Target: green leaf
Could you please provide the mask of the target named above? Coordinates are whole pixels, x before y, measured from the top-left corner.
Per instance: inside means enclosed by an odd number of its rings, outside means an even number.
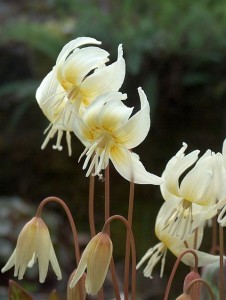
[[[9,300],[33,300],[33,298],[18,284],[12,280],[10,280],[9,283]],[[52,298],[51,300],[53,300]]]

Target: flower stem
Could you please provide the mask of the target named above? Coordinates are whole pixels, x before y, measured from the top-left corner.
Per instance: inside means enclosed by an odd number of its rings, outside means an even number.
[[[188,249],[181,253],[181,254],[177,259],[172,270],[170,277],[168,281],[167,286],[165,291],[164,300],[168,300],[170,290],[172,283],[174,277],[179,264],[183,256],[189,253],[193,254],[195,262],[194,267],[194,271],[197,272],[198,268],[198,257],[196,253],[196,252],[191,249]]]
[[[125,264],[124,270],[125,268],[124,277],[124,299],[127,300],[128,300],[129,279],[129,273],[130,263],[129,265],[130,259],[130,238],[129,233],[127,230],[126,243]],[[128,218],[127,218],[130,228],[132,228],[133,209],[134,201],[134,182],[130,182],[130,192],[129,197],[128,214]],[[132,284],[133,286],[133,281]]]
[[[78,235],[75,223],[69,208],[63,200],[59,198],[54,196],[50,196],[41,201],[41,202],[38,207],[36,214],[36,217],[40,218],[41,216],[42,211],[45,205],[50,202],[55,202],[61,205],[67,215],[71,228],[73,235],[75,251],[76,264],[78,265],[80,258],[80,251],[79,246]],[[80,285],[79,283],[79,289],[80,299],[83,299],[83,291],[82,286],[84,283],[82,280]]]
[[[219,227],[219,236],[220,254],[220,286],[220,300],[224,300],[225,299],[224,292],[224,243],[223,228],[220,224]]]
[[[201,283],[205,285],[208,290],[211,300],[215,300],[215,298],[213,292],[211,288],[207,282],[200,278],[201,279],[196,279],[189,283],[189,284],[185,292],[187,293],[185,294],[190,294],[190,290],[192,289],[193,285],[198,284],[196,283]]]
[[[91,176],[93,175],[91,173],[89,180],[89,219],[90,231],[91,237],[94,237],[96,233],[95,227],[94,212],[94,194],[95,180],[95,176]]]
[[[135,243],[133,233],[129,224],[127,220],[123,217],[119,215],[115,215],[113,216],[112,216],[106,221],[102,230],[104,232],[106,231],[110,223],[114,220],[119,220],[122,222],[123,222],[127,229],[127,232],[129,235],[130,244],[132,257],[132,283],[131,299],[134,300],[136,299],[136,254]]]
[[[106,225],[106,221],[109,219],[110,215],[110,174],[109,165],[108,165],[105,170],[105,223]],[[110,263],[110,267],[112,279],[112,282],[115,294],[116,299],[118,300],[122,299],[120,297],[120,293],[118,285],[115,267],[114,260],[112,256]],[[109,229],[107,226],[106,231],[109,235],[110,237],[110,227]]]
[[[66,213],[72,230],[74,241],[75,252],[76,262],[78,265],[80,258],[80,252],[78,239],[78,235],[74,220],[73,219],[72,215],[68,207],[65,202],[61,199],[57,197],[53,196],[50,196],[41,201],[41,202],[38,207],[36,214],[36,217],[41,217],[41,214],[44,206],[49,202],[55,202],[61,205]]]

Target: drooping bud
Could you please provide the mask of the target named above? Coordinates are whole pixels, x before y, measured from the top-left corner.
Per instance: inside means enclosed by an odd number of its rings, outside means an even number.
[[[87,267],[87,274],[85,284],[85,288],[87,293],[93,295],[97,294],[100,289],[101,288],[106,277],[112,255],[112,250],[113,248],[111,240],[108,234],[101,232],[94,236],[88,244],[84,251],[75,274],[72,279],[70,286],[70,289],[74,287],[83,274]]]

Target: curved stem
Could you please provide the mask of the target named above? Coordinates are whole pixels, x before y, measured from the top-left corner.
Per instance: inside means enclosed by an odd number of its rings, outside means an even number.
[[[89,221],[91,237],[94,237],[96,233],[95,227],[94,214],[94,192],[95,180],[95,176],[90,175],[89,182]]]
[[[110,182],[109,177],[110,179],[109,174],[109,165],[108,165],[105,170],[105,223],[108,218],[109,218],[110,214]]]
[[[77,265],[78,265],[80,258],[80,252],[78,239],[78,235],[75,223],[69,208],[63,200],[59,198],[54,196],[50,196],[41,201],[41,202],[38,207],[36,214],[36,217],[40,218],[41,216],[42,211],[45,205],[50,202],[55,202],[61,205],[67,215],[71,228],[73,235],[75,251],[75,256]],[[79,284],[79,288],[80,298],[82,299],[83,292],[82,289],[82,284],[84,284],[85,283],[81,281],[81,284]]]
[[[211,298],[211,300],[215,300],[215,298],[213,292],[211,288],[207,282],[200,278],[201,279],[196,279],[189,283],[189,285],[188,285],[186,290],[185,293],[189,295],[190,291],[195,284],[200,283],[204,284],[208,290],[209,294]]]
[[[165,291],[164,300],[168,300],[170,290],[172,283],[174,277],[179,264],[180,263],[183,256],[189,253],[193,254],[195,262],[194,271],[197,272],[198,270],[198,257],[196,253],[196,252],[191,249],[187,249],[182,253],[181,254],[177,259],[172,270],[170,277],[168,281],[167,286]]]
[[[109,219],[110,215],[110,174],[109,165],[108,165],[105,170],[105,222]],[[110,262],[110,269],[112,278],[112,282],[114,289],[116,299],[118,300],[122,299],[120,297],[120,293],[118,285],[115,267],[113,256]],[[106,228],[106,231],[109,235],[110,237],[110,228]]]
[[[119,215],[116,215],[112,216],[106,221],[102,230],[105,233],[110,223],[114,220],[119,220],[122,222],[123,222],[127,229],[127,231],[129,235],[131,249],[132,257],[132,283],[133,281],[132,290],[132,300],[135,300],[136,298],[136,254],[135,243],[133,233],[129,224],[127,220],[123,217]]]
[[[130,237],[128,232],[127,230],[126,245],[125,262],[124,271],[125,269],[124,276],[124,299],[127,300],[128,300],[129,279],[130,259]],[[128,214],[128,218],[127,218],[130,228],[132,228],[133,209],[134,201],[134,182],[130,182],[130,192],[129,197]],[[133,285],[133,281],[132,284],[130,285]]]
[[[68,207],[65,202],[61,199],[57,197],[53,196],[50,196],[41,201],[41,202],[38,207],[36,214],[36,217],[41,217],[42,210],[45,205],[49,202],[55,202],[61,205],[66,213],[72,230],[74,242],[75,252],[76,262],[78,265],[80,258],[80,252],[78,238],[77,230],[71,213]]]
[[[224,243],[223,228],[220,224],[219,227],[219,237],[220,255],[220,287],[220,300],[224,300],[225,299],[224,292]]]
[[[212,254],[216,254],[217,250],[218,252],[217,239],[217,216],[214,216],[212,219],[212,240],[210,252]]]

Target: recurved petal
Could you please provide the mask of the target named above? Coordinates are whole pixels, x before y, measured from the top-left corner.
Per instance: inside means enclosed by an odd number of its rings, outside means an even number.
[[[88,73],[96,68],[101,65],[107,62],[108,60],[109,53],[106,51],[98,47],[86,47],[76,51],[73,53],[68,57],[60,70],[58,70],[58,74],[60,71],[62,78],[73,84],[80,85],[83,80]]]
[[[168,164],[167,165],[165,170],[163,173],[163,177],[165,180],[164,185],[165,183],[166,187],[170,193],[175,195],[179,197],[181,196],[179,190],[179,178],[183,173],[188,168],[197,160],[199,152],[200,151],[196,150],[183,157],[177,158],[179,159],[174,160],[174,163]]]
[[[74,49],[86,44],[101,44],[101,42],[93,38],[87,37],[80,37],[71,41],[64,46],[59,54],[56,62],[57,65],[62,58],[64,58],[63,59],[67,57],[71,51],[75,50]]]
[[[86,78],[82,83],[80,88],[85,97],[87,101],[91,102],[99,95],[113,91],[118,91],[122,84],[124,80],[125,74],[125,61],[123,57],[122,45],[119,45],[118,52],[118,58],[116,62],[107,66],[98,69],[91,75]]]
[[[131,152],[127,149],[118,147],[114,147],[111,151],[110,154],[110,158],[112,162],[119,174],[127,180],[135,183],[142,184],[151,184],[158,185],[162,183],[163,179],[146,171],[146,170],[143,165],[140,161],[138,155],[135,154]]]
[[[63,105],[65,95],[66,95],[64,90],[59,83],[56,78],[56,73],[55,66],[52,71],[48,73],[41,83],[36,92],[36,98],[39,105],[46,117],[51,121],[53,121],[54,116],[57,112],[57,110],[61,107],[62,109],[62,103]]]
[[[131,149],[139,145],[146,137],[150,128],[150,108],[149,103],[145,94],[141,87],[138,88],[139,98],[140,96],[141,109],[133,116],[129,119],[127,123],[120,128],[119,129],[116,134],[117,134],[119,140],[126,148]]]

